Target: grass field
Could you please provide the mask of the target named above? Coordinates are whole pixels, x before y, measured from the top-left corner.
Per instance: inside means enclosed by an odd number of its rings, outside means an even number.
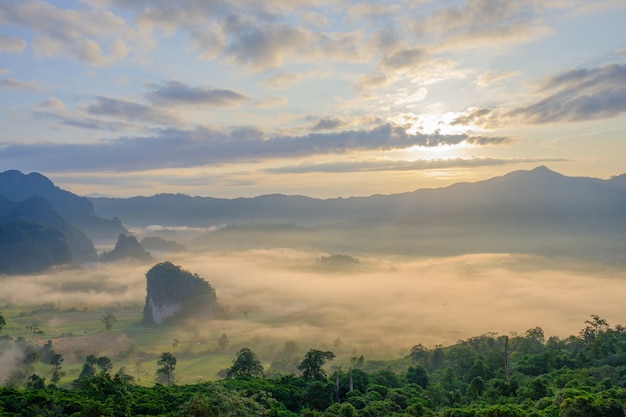
[[[50,341],[55,352],[63,355],[64,361],[62,370],[66,373],[59,384],[69,384],[78,377],[86,355],[108,356],[113,364],[113,374],[123,367],[125,373],[133,377],[136,383],[145,386],[152,386],[156,380],[157,361],[163,352],[171,352],[177,359],[175,375],[177,384],[197,383],[223,378],[217,373],[231,366],[237,352],[241,347],[253,345],[267,370],[272,359],[282,347],[285,341],[268,341],[247,338],[243,335],[235,333],[229,337],[228,346],[222,350],[218,342],[221,335],[228,331],[229,320],[223,320],[201,326],[148,326],[142,323],[142,306],[136,305],[94,309],[60,308],[50,305],[28,307],[6,304],[0,310],[8,323],[2,330],[2,336],[15,339],[21,337],[41,347]],[[39,362],[35,367],[35,373],[49,380],[52,375],[53,367]],[[112,330],[106,330],[101,318],[107,312],[111,312],[117,320]],[[35,324],[42,333],[35,335],[29,328]],[[257,317],[260,322],[267,318]]]
[[[172,352],[177,359],[176,375],[178,383],[190,383],[218,379],[218,371],[230,366],[236,354],[236,341],[222,352],[219,348],[218,340],[222,333],[213,334],[196,330],[188,332],[175,327],[155,327],[142,325],[142,307],[138,306],[90,309],[58,309],[50,305],[31,308],[12,306],[4,305],[0,311],[8,324],[2,329],[2,335],[14,338],[21,337],[42,346],[50,340],[56,353],[62,354],[64,359],[63,369],[66,373],[60,384],[69,383],[77,377],[87,355],[106,356],[113,361],[113,373],[123,367],[126,373],[135,377],[137,383],[144,385],[154,385],[158,359],[163,352]],[[117,321],[112,329],[107,331],[100,319],[109,310],[116,317]],[[41,363],[36,366],[36,373],[49,379],[52,374],[52,367]],[[35,323],[42,334],[34,334],[27,328]]]

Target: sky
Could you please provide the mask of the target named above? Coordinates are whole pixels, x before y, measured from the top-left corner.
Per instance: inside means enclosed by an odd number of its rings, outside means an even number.
[[[168,192],[231,198],[276,193],[305,195],[324,198],[386,194],[446,186],[459,181],[479,181],[511,171],[545,165],[566,175],[606,178],[626,172],[626,3],[622,0],[440,0],[386,0],[375,2],[304,0],[176,0],[68,0],[60,1],[0,0],[0,169],[43,173],[59,186],[82,195],[94,193],[123,197]]]

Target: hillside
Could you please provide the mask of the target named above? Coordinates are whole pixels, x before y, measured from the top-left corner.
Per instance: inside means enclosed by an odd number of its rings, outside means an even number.
[[[40,272],[54,265],[69,264],[72,260],[72,254],[63,234],[58,230],[38,224],[17,220],[0,223],[0,274],[28,274]]]
[[[499,216],[558,218],[563,216],[608,217],[607,222],[619,217],[623,220],[626,207],[626,189],[619,177],[609,180],[569,177],[554,172],[545,167],[539,167],[530,171],[516,171],[503,176],[475,183],[461,183],[438,189],[423,189],[401,194],[329,199],[324,200],[300,196],[266,195],[253,198],[222,199],[206,197],[192,197],[180,194],[162,194],[149,197],[134,197],[126,199],[106,198],[91,198],[97,213],[104,216],[117,216],[132,226],[144,226],[158,224],[167,226],[186,225],[210,225],[234,223],[252,223],[291,222],[303,225],[316,225],[372,218],[387,220],[406,219],[420,222],[426,216],[436,219],[442,215],[489,216],[495,214]]]
[[[19,221],[23,221],[54,229],[63,235],[72,254],[72,258],[78,262],[82,262],[93,261],[97,259],[97,254],[92,242],[83,232],[58,214],[48,203],[43,197],[35,196],[19,202],[10,201],[0,196],[0,223]]]
[[[0,195],[9,200],[20,202],[35,196],[43,197],[58,214],[79,228],[94,241],[106,241],[114,242],[121,233],[128,233],[118,219],[105,219],[96,215],[91,201],[55,186],[47,177],[35,172],[26,174],[16,170],[11,170],[0,173]]]
[[[533,253],[552,256],[583,257],[614,263],[626,263],[626,189],[623,176],[607,180],[563,176],[545,167],[539,167],[529,171],[517,171],[477,183],[459,183],[442,189],[423,189],[408,193],[322,200],[299,196],[269,195],[252,198],[222,199],[163,194],[150,197],[137,197],[126,199],[92,198],[97,212],[107,216],[118,216],[130,225],[141,227],[153,224],[168,226],[229,226],[196,238],[188,246],[203,249],[271,248],[284,247],[340,253],[354,253],[365,252],[433,256],[489,252]]]
[[[144,323],[157,325],[179,321],[183,319],[190,319],[209,320],[222,314],[222,310],[217,301],[217,297],[214,289],[209,283],[198,276],[187,271],[169,262],[164,262],[153,266],[146,274],[147,284],[147,293],[143,316]]]

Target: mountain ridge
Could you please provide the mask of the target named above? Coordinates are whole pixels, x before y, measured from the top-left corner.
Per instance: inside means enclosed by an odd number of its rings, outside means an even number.
[[[115,241],[121,233],[129,233],[123,226],[119,220],[114,218],[110,219],[102,218],[96,215],[93,204],[89,199],[76,195],[57,186],[47,177],[37,172],[25,174],[17,170],[8,170],[0,174],[0,195],[9,200],[19,202],[37,196],[44,198],[48,203],[58,214],[83,231],[92,240]]]
[[[459,182],[446,187],[431,189],[424,188],[402,193],[385,195],[379,194],[363,197],[319,199],[298,195],[271,194],[248,198],[241,197],[232,199],[192,196],[181,194],[159,194],[152,196],[138,196],[125,199],[91,198],[97,213],[108,217],[115,216],[134,226],[162,225],[167,226],[204,226],[246,222],[250,223],[293,222],[309,226],[366,218],[377,218],[388,216],[405,217],[464,212],[468,210],[501,213],[505,211],[518,214],[545,211],[585,214],[585,211],[598,210],[607,215],[617,215],[626,205],[626,181],[619,177],[609,180],[585,177],[567,177],[542,165],[532,170],[519,170],[478,182]]]

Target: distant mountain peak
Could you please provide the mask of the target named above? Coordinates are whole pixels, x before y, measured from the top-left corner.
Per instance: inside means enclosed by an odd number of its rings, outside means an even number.
[[[528,172],[534,173],[545,174],[549,173],[552,174],[556,174],[561,175],[556,172],[550,169],[546,166],[544,165],[540,165],[533,169]]]

